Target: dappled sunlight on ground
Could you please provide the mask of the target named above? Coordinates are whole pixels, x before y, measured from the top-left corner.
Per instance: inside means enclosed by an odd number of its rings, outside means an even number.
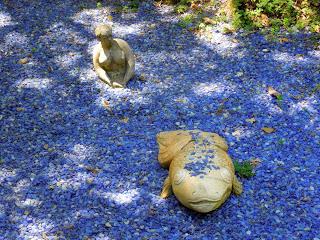
[[[305,36],[284,44],[266,41],[263,35],[256,33],[249,35],[238,33],[223,34],[219,29],[213,29],[207,40],[176,25],[179,20],[169,5],[157,8],[148,1],[142,1],[137,13],[117,13],[112,5],[116,1],[102,1],[105,7],[97,8],[95,0],[81,2],[73,0],[57,1],[36,0],[32,4],[28,1],[10,1],[10,5],[1,3],[0,20],[1,59],[0,148],[0,239],[130,239],[221,239],[226,236],[239,239],[265,239],[292,236],[292,239],[313,239],[318,224],[319,196],[317,175],[319,150],[319,113],[318,68],[319,52],[303,45]],[[164,199],[159,198],[163,182],[169,172],[157,162],[158,147],[156,140],[156,133],[178,129],[198,129],[215,132],[227,139],[231,158],[241,161],[260,157],[261,163],[256,169],[256,176],[249,180],[241,179],[244,184],[244,193],[241,197],[232,196],[218,211],[205,215],[199,215],[183,207],[174,196]],[[130,44],[136,56],[136,74],[125,89],[113,89],[99,80],[92,67],[92,49],[98,42],[94,35],[94,28],[102,22],[113,24],[115,38],[123,38]],[[281,92],[282,100],[277,99],[266,92],[269,85]],[[262,127],[273,127],[275,131],[269,134],[262,131]],[[18,64],[19,59],[28,57],[27,64]]]
[[[237,141],[241,140],[243,138],[249,138],[256,134],[257,133],[253,130],[247,127],[238,127],[236,128],[235,128],[231,134],[233,136],[237,139]]]
[[[74,23],[78,23],[83,25],[86,26],[91,26],[91,22],[94,22],[96,17],[96,15],[100,15],[101,19],[99,20],[102,20],[107,23],[109,20],[110,24],[112,22],[108,19],[108,15],[106,11],[104,14],[100,14],[101,10],[97,9],[84,9],[84,10],[77,12],[72,16],[69,18],[72,19]],[[98,22],[96,22],[96,25],[98,25]],[[93,28],[97,26],[92,26],[92,28]]]
[[[266,93],[262,94],[259,94],[255,95],[252,101],[256,102],[257,104],[262,106],[266,109],[268,110],[268,114],[283,114],[283,110],[277,105],[273,103],[272,98],[271,96]]]
[[[292,105],[290,108],[290,110],[289,114],[292,115],[296,114],[301,111],[306,111],[310,113],[311,114],[319,114],[319,110],[317,107],[317,105],[319,101],[319,99],[317,99],[314,97],[309,97],[306,99],[293,104]]]
[[[1,43],[7,46],[16,47],[26,47],[28,43],[29,40],[27,36],[17,32],[10,32],[10,33],[6,35],[4,39],[4,43]]]
[[[31,217],[26,218],[27,226],[28,231],[19,227],[18,228],[19,233],[20,237],[24,239],[41,240],[47,238],[46,233],[45,235],[46,232],[54,227],[54,222],[49,220],[43,219],[39,219]],[[35,236],[38,235],[37,237]]]
[[[144,28],[147,26],[147,23],[143,23],[142,21],[142,23],[127,25],[116,25],[113,27],[117,28],[113,31],[115,35],[120,35],[125,37],[125,35],[138,35],[142,33]],[[125,33],[125,34],[122,33],[126,32]]]
[[[221,96],[221,95],[225,97],[235,90],[234,87],[230,86],[229,86],[225,83],[212,83],[208,82],[206,83],[201,83],[193,87],[193,90],[196,95],[203,96],[213,96],[217,95]]]
[[[69,52],[69,53],[62,55],[54,59],[55,64],[61,68],[62,69],[69,69],[70,67],[74,67],[75,63],[82,58],[82,55],[76,52]]]
[[[17,23],[13,21],[11,15],[4,11],[0,11],[0,27],[4,27],[17,24]]]
[[[88,178],[89,180],[91,176],[89,173],[75,172],[74,172],[70,178],[66,178],[60,179],[61,176],[57,174],[55,177],[56,181],[51,183],[50,186],[50,188],[54,189],[55,188],[59,188],[63,191],[70,190],[78,190],[80,189],[82,185],[87,184]]]
[[[301,54],[293,55],[289,53],[283,52],[274,52],[276,53],[272,53],[272,58],[276,61],[289,64],[291,65],[296,64],[310,64],[310,60],[311,60],[309,56],[305,56]]]
[[[15,177],[17,173],[15,169],[6,168],[4,167],[0,167],[0,183],[5,181],[6,179]]]
[[[63,155],[66,159],[70,159],[71,161],[75,163],[79,163],[88,158],[90,158],[90,156],[94,154],[95,149],[94,148],[90,146],[86,146],[81,144],[75,144],[71,152],[67,153],[64,153]]]
[[[22,81],[17,83],[17,88],[20,90],[24,88],[29,88],[36,89],[40,90],[49,88],[51,83],[52,83],[52,79],[46,78],[27,78],[23,80]]]
[[[201,39],[202,41],[206,42],[210,41],[213,50],[215,50],[218,52],[227,50],[231,50],[238,47],[239,46],[239,42],[232,37],[222,33],[222,32],[215,31],[209,35],[209,37],[207,36]]]
[[[20,201],[16,201],[15,203],[19,208],[34,207],[39,207],[42,203],[43,202],[36,199],[32,199],[28,198],[27,199]]]
[[[115,202],[117,204],[122,204],[120,205],[127,204],[128,204],[135,200],[135,199],[139,197],[139,190],[137,189],[129,189],[131,190],[120,192],[105,192],[101,190],[97,190],[93,192],[95,194],[100,197],[108,199]]]

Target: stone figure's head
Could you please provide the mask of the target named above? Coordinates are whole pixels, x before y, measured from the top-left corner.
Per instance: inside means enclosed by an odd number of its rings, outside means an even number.
[[[202,213],[206,213],[216,209],[222,205],[230,195],[232,189],[232,185],[234,174],[230,172],[227,168],[220,168],[208,171],[204,174],[194,176],[191,172],[183,168],[178,170],[171,179],[173,192],[181,203],[185,206],[189,208]]]
[[[110,25],[106,24],[100,24],[95,30],[95,34],[98,40],[102,42],[103,43],[107,43],[112,41],[112,27]]]

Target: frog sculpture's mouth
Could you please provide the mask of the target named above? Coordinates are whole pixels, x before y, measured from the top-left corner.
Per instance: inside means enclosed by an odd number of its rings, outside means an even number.
[[[218,203],[219,205],[219,200],[215,200],[204,198],[206,199],[201,199],[194,201],[190,201],[189,203],[192,208],[198,210],[200,212],[206,212],[212,210]]]
[[[222,196],[215,198],[202,198],[195,200],[189,201],[189,205],[194,209],[200,212],[201,212],[205,213],[213,210],[220,206],[222,202],[221,200],[224,199],[227,193],[227,192],[222,195]]]

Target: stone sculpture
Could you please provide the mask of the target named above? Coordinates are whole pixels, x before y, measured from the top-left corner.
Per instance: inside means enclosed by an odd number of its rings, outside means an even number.
[[[126,83],[134,76],[135,60],[134,55],[130,47],[127,42],[121,39],[112,39],[112,29],[110,25],[104,24],[100,24],[95,30],[95,34],[98,39],[101,42],[95,46],[93,53],[93,60],[94,68],[97,74],[101,80],[108,84],[112,87],[118,88],[122,88],[126,86]]]
[[[204,132],[197,130],[186,131],[180,130],[176,131],[162,132],[157,135],[157,140],[159,147],[159,151],[158,160],[162,166],[169,169],[169,176],[165,179],[161,195],[162,199],[168,197],[172,191],[181,203],[185,206],[198,212],[206,213],[216,209],[222,205],[230,195],[231,191],[237,195],[242,194],[242,185],[236,177],[234,167],[231,159],[227,153],[228,147],[225,140],[217,134],[208,132]]]

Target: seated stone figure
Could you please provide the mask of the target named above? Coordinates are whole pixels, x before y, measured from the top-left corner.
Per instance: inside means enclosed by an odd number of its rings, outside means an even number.
[[[95,70],[101,80],[108,84],[112,87],[122,88],[126,86],[126,83],[134,76],[135,60],[134,55],[130,47],[127,42],[121,39],[112,39],[112,29],[110,25],[104,24],[100,24],[95,30],[95,34],[98,39],[101,42],[95,46],[93,53],[93,62]]]
[[[185,206],[197,212],[206,213],[216,209],[223,204],[232,192],[238,195],[242,193],[242,185],[238,180],[235,174],[233,163],[227,153],[228,147],[224,139],[214,133],[204,132],[197,130],[191,130],[187,131],[181,130],[176,131],[162,132],[157,135],[157,141],[159,145],[159,151],[158,160],[162,166],[169,169],[169,175],[164,182],[161,197],[166,198],[173,192],[180,202]]]

